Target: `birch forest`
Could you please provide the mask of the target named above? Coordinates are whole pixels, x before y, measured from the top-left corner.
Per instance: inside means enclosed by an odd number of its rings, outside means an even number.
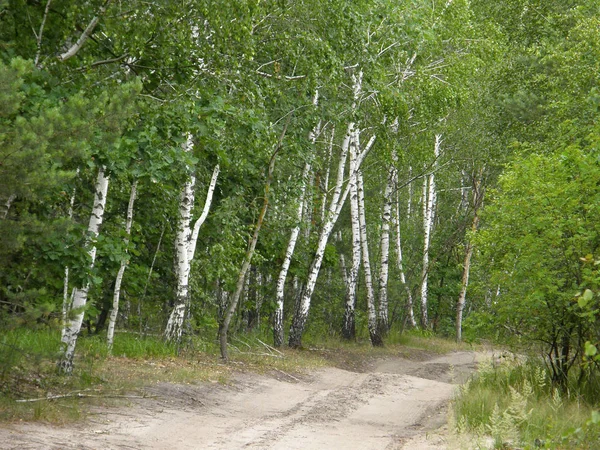
[[[116,355],[126,335],[182,350],[215,348],[225,362],[244,336],[257,336],[269,349],[307,348],[325,340],[367,341],[374,347],[386,346],[391,338],[408,332],[472,342],[515,343],[542,356],[555,386],[568,386],[570,376],[598,387],[600,355],[600,4],[593,0],[232,0],[130,1],[0,0],[0,345],[2,380],[11,369],[8,350],[25,345],[19,336],[38,333],[51,343],[56,371],[69,375],[77,365],[81,347],[94,340]]]

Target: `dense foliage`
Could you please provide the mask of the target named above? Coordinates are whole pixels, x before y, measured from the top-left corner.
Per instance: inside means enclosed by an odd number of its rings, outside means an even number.
[[[345,315],[354,314],[357,335],[381,342],[389,328],[419,327],[453,337],[464,307],[465,337],[518,343],[546,358],[554,382],[565,387],[572,372],[585,384],[598,373],[599,147],[600,65],[599,6],[593,1],[348,1],[326,0],[294,1],[80,2],[0,1],[0,319],[3,328],[63,328],[63,354],[81,335],[104,334],[121,296],[116,329],[174,337],[179,345],[191,334],[213,340],[232,307],[232,334],[271,327],[278,310],[276,287],[281,277],[284,289],[283,318],[287,329],[294,315],[306,314],[299,332],[308,336],[341,335]],[[359,238],[352,208],[354,181],[364,184]],[[192,249],[182,252],[205,205],[208,213]],[[181,311],[181,328],[173,331],[174,311]],[[102,180],[109,185],[103,199],[98,188]],[[297,226],[297,246],[287,245]],[[318,275],[313,293],[310,279],[314,270]],[[217,173],[214,197],[208,186]],[[240,286],[240,301],[230,301]],[[100,214],[102,226],[92,226]]]

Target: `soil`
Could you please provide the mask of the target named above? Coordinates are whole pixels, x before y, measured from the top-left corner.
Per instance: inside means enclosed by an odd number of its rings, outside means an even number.
[[[37,423],[0,425],[0,449],[214,449],[346,449],[395,449],[428,450],[447,448],[444,426],[447,421],[447,406],[458,384],[463,383],[485,355],[471,352],[455,352],[442,356],[419,351],[407,355],[375,359],[349,360],[342,354],[331,356],[335,365],[301,377],[280,371],[265,375],[237,373],[230,384],[207,383],[200,385],[161,383],[145,389],[153,398],[134,399],[126,406],[99,409],[83,423],[61,427]]]

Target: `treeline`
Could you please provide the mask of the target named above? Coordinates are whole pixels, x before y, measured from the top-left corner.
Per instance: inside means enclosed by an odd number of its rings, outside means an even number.
[[[0,2],[0,307],[3,326],[62,328],[61,370],[71,372],[78,336],[85,332],[106,334],[110,349],[116,328],[163,335],[165,340],[179,342],[187,335],[219,336],[224,359],[230,333],[271,327],[275,346],[301,347],[304,333],[340,335],[349,340],[367,334],[374,345],[383,345],[390,327],[429,329],[461,339],[463,316],[466,336],[521,340],[542,345],[559,383],[572,366],[592,368],[598,341],[595,258],[598,235],[596,231],[598,74],[597,4],[583,1],[443,1],[169,2]]]

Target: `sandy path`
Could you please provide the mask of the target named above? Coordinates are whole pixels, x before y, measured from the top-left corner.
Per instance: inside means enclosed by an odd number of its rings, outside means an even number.
[[[158,399],[145,399],[126,408],[105,410],[84,424],[67,427],[54,427],[37,424],[18,424],[0,428],[0,448],[15,449],[301,449],[444,449],[442,437],[434,434],[432,439],[425,433],[446,423],[445,406],[454,392],[455,384],[463,381],[481,356],[467,352],[457,352],[420,362],[399,358],[391,358],[377,362],[364,374],[333,368],[319,370],[303,381],[279,373],[279,379],[251,374],[239,374],[231,385],[208,384],[199,386],[163,384],[152,387],[149,391],[158,395]]]

